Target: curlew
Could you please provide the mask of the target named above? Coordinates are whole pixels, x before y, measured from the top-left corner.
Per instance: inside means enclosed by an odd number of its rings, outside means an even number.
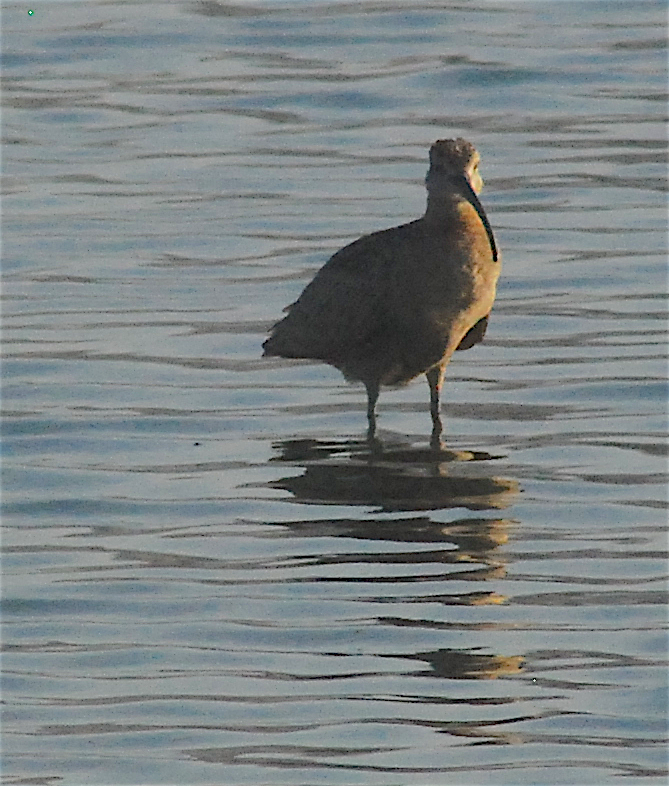
[[[461,138],[436,141],[429,151],[430,164],[426,179],[427,207],[423,217],[402,225],[363,236],[335,253],[313,278],[296,301],[285,309],[288,314],[271,329],[269,338],[263,343],[264,355],[319,360],[338,368],[349,381],[362,381],[367,391],[368,436],[373,439],[376,429],[376,405],[381,386],[403,385],[424,372],[429,383],[433,441],[441,435],[440,398],[445,369],[454,351],[468,349],[483,340],[495,294],[500,267],[499,256],[491,226],[477,195],[483,184],[478,170],[480,156],[472,144]]]

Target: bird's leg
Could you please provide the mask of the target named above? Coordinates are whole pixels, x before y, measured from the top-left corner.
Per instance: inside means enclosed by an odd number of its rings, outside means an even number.
[[[440,415],[440,396],[444,373],[444,367],[439,365],[433,367],[426,372],[426,376],[430,387],[430,408],[433,426],[431,441],[433,445],[440,444],[440,439],[443,427]]]
[[[374,380],[364,382],[367,392],[368,402],[367,407],[368,429],[367,436],[368,440],[372,440],[375,438],[376,426],[376,417],[375,410],[377,401],[379,394],[379,383]]]

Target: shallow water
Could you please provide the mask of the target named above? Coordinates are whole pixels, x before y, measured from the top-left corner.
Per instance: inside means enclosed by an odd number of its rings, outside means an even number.
[[[613,3],[116,3],[56,3],[4,7],[4,558],[4,782],[10,784],[374,784],[547,784],[666,782],[666,484],[664,317],[666,236],[664,3],[638,1]],[[324,365],[259,358],[265,331],[334,250],[361,234],[414,219],[423,211],[427,148],[437,137],[469,137],[482,153],[483,200],[505,259],[498,299],[485,343],[453,359],[444,389],[445,443],[440,453],[429,450],[428,390],[424,380],[380,396],[380,455],[365,444],[365,394]]]

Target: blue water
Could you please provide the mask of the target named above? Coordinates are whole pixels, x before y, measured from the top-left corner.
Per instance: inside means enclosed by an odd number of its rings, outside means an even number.
[[[3,782],[9,784],[227,784],[256,786],[665,783],[667,775],[666,594],[666,7],[660,2],[302,2],[6,3],[3,12],[3,520]],[[445,443],[440,454],[429,449],[428,387],[423,380],[381,394],[378,413],[381,456],[365,444],[365,394],[326,365],[260,358],[266,331],[332,253],[360,235],[421,216],[428,146],[438,137],[470,138],[482,155],[483,201],[503,254],[503,274],[486,341],[452,360],[444,389]]]

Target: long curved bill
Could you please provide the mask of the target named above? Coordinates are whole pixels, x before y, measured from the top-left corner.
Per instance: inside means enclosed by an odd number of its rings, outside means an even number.
[[[484,209],[465,175],[459,175],[454,178],[463,189],[464,193],[469,201],[475,209],[483,224],[489,240],[493,258],[497,263],[499,254],[493,232]]]

